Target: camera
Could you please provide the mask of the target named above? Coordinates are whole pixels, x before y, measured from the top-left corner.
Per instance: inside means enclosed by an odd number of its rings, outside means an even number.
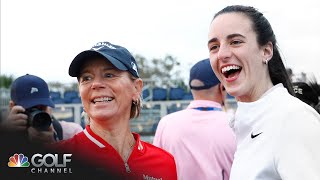
[[[43,131],[47,131],[49,128],[52,122],[52,119],[50,115],[44,111],[41,110],[37,108],[33,107],[33,108],[26,109],[25,114],[27,114],[28,118],[27,123],[28,121],[28,126],[31,126],[39,130]]]

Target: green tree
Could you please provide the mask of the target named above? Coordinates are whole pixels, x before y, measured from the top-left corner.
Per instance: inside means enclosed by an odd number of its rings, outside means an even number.
[[[78,84],[76,83],[63,83],[56,81],[52,81],[54,82],[48,82],[48,84],[50,91],[57,91],[62,93],[66,91],[78,91]]]
[[[50,91],[59,91],[64,89],[64,86],[61,82],[55,81],[51,82],[49,82],[47,83],[49,87]]]
[[[0,75],[0,88],[9,88],[14,80],[15,79],[13,75]]]
[[[150,80],[154,82],[157,87],[169,88],[172,87],[180,87],[186,89],[187,87],[184,82],[182,76],[181,78],[180,62],[174,57],[170,55],[167,55],[163,58],[154,58],[150,60],[148,60],[144,57],[140,55],[135,55],[135,58],[138,64],[140,76],[141,78]]]

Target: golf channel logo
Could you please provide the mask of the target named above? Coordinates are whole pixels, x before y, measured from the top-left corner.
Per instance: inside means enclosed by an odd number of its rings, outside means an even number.
[[[32,173],[36,173],[40,174],[43,173],[57,173],[61,174],[62,173],[66,174],[68,173],[72,173],[72,169],[67,167],[67,163],[70,163],[72,154],[65,154],[61,155],[55,154],[51,154],[49,153],[44,155],[37,153],[38,154],[34,154],[31,158],[31,163],[33,167],[31,167],[30,172]],[[28,157],[21,153],[20,154],[16,153],[14,155],[9,158],[8,167],[29,167],[30,165]]]

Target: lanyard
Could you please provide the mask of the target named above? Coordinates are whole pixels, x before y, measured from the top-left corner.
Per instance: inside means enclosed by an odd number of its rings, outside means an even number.
[[[221,108],[211,107],[199,107],[195,108],[192,109],[194,109],[202,111],[222,111],[222,109]]]

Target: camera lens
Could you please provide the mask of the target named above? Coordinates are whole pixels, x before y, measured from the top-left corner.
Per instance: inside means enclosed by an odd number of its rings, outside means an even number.
[[[43,111],[37,110],[30,112],[30,118],[29,116],[30,121],[30,125],[39,130],[43,130],[44,131],[48,130],[48,129],[52,122],[51,118],[49,114]]]

